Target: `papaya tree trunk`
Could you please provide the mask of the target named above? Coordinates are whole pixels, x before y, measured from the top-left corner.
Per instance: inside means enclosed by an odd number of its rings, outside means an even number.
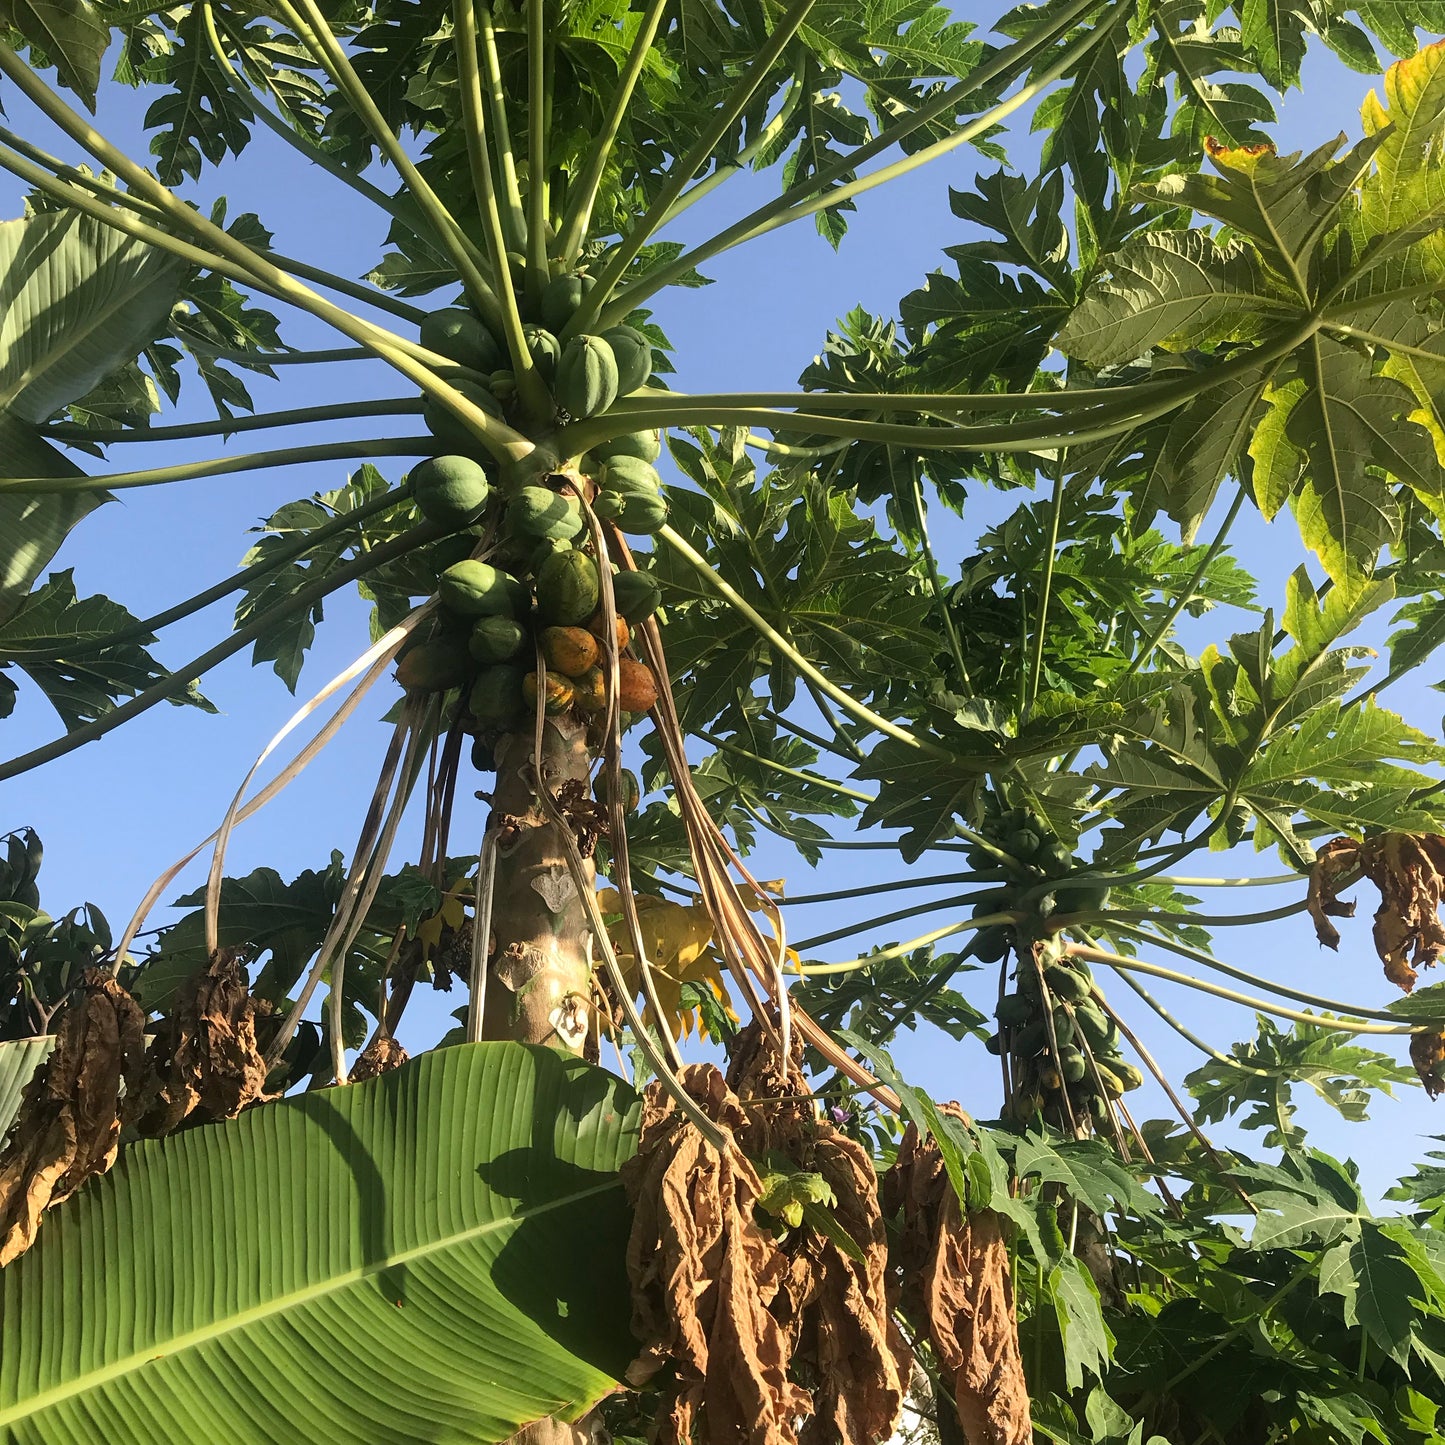
[[[590,927],[568,865],[563,840],[538,801],[531,760],[534,738],[531,731],[502,735],[495,750],[497,768],[491,825],[498,830],[482,1037],[545,1045],[580,1054],[591,1027]],[[542,781],[554,798],[569,784],[578,785],[583,796],[589,796],[589,754],[583,726],[566,718],[547,718],[543,730]],[[583,861],[591,888],[595,872],[590,858]]]

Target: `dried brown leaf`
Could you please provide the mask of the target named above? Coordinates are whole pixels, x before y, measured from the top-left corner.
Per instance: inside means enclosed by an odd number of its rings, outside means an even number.
[[[915,1126],[908,1125],[895,1164],[884,1180],[884,1206],[889,1214],[902,1210],[902,1233],[897,1253],[903,1270],[903,1305],[927,1332],[940,1365],[949,1372],[960,1424],[969,1445],[1029,1445],[1033,1438],[1027,1386],[1020,1355],[1006,1241],[998,1214],[985,1209],[964,1216],[934,1140],[922,1140]],[[941,1109],[963,1118],[957,1104],[945,1104]]]
[[[369,1043],[357,1059],[349,1074],[351,1082],[362,1082],[389,1072],[400,1067],[408,1061],[409,1056],[405,1048],[389,1035],[377,1034]]]
[[[1429,1096],[1432,1100],[1445,1091],[1445,1030],[1412,1034],[1409,1049],[1411,1060]]]
[[[753,1445],[795,1445],[795,1420],[812,1410],[809,1395],[789,1380],[785,1334],[767,1309],[788,1269],[784,1254],[752,1217],[762,1186],[755,1169],[734,1143],[717,1151],[678,1113],[672,1100],[656,1082],[646,1089],[640,1150],[622,1169],[622,1180],[635,1212],[627,1259],[633,1294],[633,1330],[645,1347],[628,1376],[636,1385],[671,1361],[675,1374],[658,1427],[661,1445],[681,1445],[699,1425],[699,1439]],[[716,1067],[694,1064],[679,1074],[686,1091],[731,1136],[746,1122],[741,1108]]]
[[[1341,937],[1337,928],[1329,921],[1329,917],[1354,917],[1356,903],[1339,900],[1336,890],[1343,880],[1358,869],[1359,843],[1352,838],[1341,837],[1333,840],[1319,851],[1309,877],[1307,906],[1314,923],[1318,942],[1332,950],[1337,950]]]
[[[1445,953],[1445,931],[1438,912],[1445,887],[1445,837],[1432,834],[1391,833],[1357,842],[1347,838],[1334,839],[1321,853],[1311,874],[1308,901],[1320,941],[1333,948],[1339,944],[1339,934],[1323,915],[1352,916],[1353,905],[1340,903],[1335,893],[1345,878],[1358,870],[1378,888],[1382,900],[1374,916],[1373,940],[1387,978],[1408,994],[1414,987],[1421,967],[1434,966]]]
[[[45,1210],[69,1197],[90,1178],[109,1169],[115,1158],[122,1124],[130,1122],[138,1105],[144,1065],[144,1014],[127,992],[104,970],[89,970],[66,1008],[51,1055],[26,1086],[18,1114],[0,1157],[0,1268],[18,1256],[32,1243]]]
[[[250,995],[245,977],[233,953],[223,950],[182,989],[172,1016],[158,1027],[149,1055],[151,1073],[146,1092],[146,1105],[137,1127],[148,1135],[164,1135],[189,1119],[213,1121],[235,1117],[245,1107],[263,1097],[267,1070],[256,1039],[257,1001]]]

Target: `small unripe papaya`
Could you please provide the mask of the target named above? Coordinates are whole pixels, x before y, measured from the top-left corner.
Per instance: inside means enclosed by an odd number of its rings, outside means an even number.
[[[601,336],[611,350],[616,363],[618,377],[617,394],[624,397],[646,384],[652,373],[653,360],[651,344],[643,334],[631,326],[621,325],[605,330]]]
[[[597,444],[593,448],[591,454],[597,462],[605,462],[617,456],[627,455],[648,463],[655,463],[661,455],[660,433],[655,430],[646,430],[622,435]]]
[[[538,608],[543,620],[551,624],[568,626],[584,622],[596,610],[598,603],[599,581],[596,566],[592,559],[582,552],[571,550],[549,558],[537,572],[535,583]]]
[[[521,487],[508,501],[506,518],[509,529],[517,535],[546,540],[567,540],[577,535],[585,525],[579,500],[562,494],[544,486],[529,485]]]
[[[482,465],[470,456],[445,454],[429,458],[413,467],[409,475],[418,508],[427,519],[450,531],[467,526],[483,513],[491,493],[490,483]]]
[[[580,334],[566,344],[557,365],[554,392],[558,404],[574,419],[588,418],[606,411],[618,396],[618,369],[610,347],[601,337]]]
[[[550,386],[555,378],[562,348],[553,332],[541,326],[529,324],[523,327],[523,336],[537,371]]]
[[[508,661],[521,651],[527,639],[527,633],[523,625],[512,618],[501,616],[488,616],[478,619],[469,636],[468,645],[471,656],[479,663],[488,664]]]
[[[516,726],[522,718],[524,703],[522,690],[523,670],[518,666],[504,663],[491,666],[481,672],[472,686],[468,700],[470,713],[486,728],[504,731]]]
[[[443,691],[460,685],[467,680],[474,667],[464,639],[443,635],[414,646],[401,657],[396,670],[397,681],[408,690]]]
[[[649,573],[637,571],[624,571],[617,574],[612,578],[616,611],[623,618],[634,623],[644,620],[656,611],[661,601],[661,588],[655,577]]]
[[[596,285],[596,278],[584,275],[569,274],[554,277],[544,289],[541,299],[541,316],[544,325],[555,333],[560,333],[571,319],[587,294]]]
[[[479,449],[480,441],[467,425],[435,398],[428,396],[424,403],[423,418],[428,431],[447,451],[470,455]],[[483,412],[498,419],[502,418],[501,406],[489,390],[477,383],[465,380],[455,380],[450,383],[457,392]]]
[[[438,582],[438,590],[442,603],[450,610],[463,616],[518,616],[526,610],[526,592],[517,578],[487,563],[469,559],[455,564],[442,573]]]
[[[430,313],[420,322],[419,339],[423,347],[472,370],[486,374],[502,365],[504,357],[503,349],[481,320],[470,311],[460,308],[448,308]]]

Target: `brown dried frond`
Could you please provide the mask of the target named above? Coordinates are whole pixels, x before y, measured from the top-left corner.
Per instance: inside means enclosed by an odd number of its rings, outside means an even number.
[[[1354,917],[1355,901],[1344,902],[1338,898],[1336,890],[1343,880],[1357,871],[1359,844],[1353,838],[1341,837],[1333,840],[1318,852],[1309,876],[1307,906],[1314,923],[1318,942],[1332,950],[1337,950],[1341,939],[1338,929],[1329,921],[1330,917]]]
[[[51,1055],[27,1084],[18,1115],[0,1157],[0,1268],[25,1251],[33,1241],[44,1210],[68,1198],[90,1178],[107,1170],[115,1160],[121,1125],[130,1122],[138,1107],[144,1062],[144,1013],[127,992],[103,969],[86,972],[81,989],[67,1004]]]
[[[1445,1091],[1445,1030],[1414,1033],[1410,1039],[1409,1049],[1411,1060],[1429,1096],[1432,1100]]]
[[[856,1258],[807,1223],[788,1232],[783,1244],[790,1270],[770,1309],[787,1331],[792,1357],[813,1386],[814,1415],[801,1431],[801,1440],[861,1445],[890,1435],[901,1411],[912,1363],[907,1347],[892,1322],[888,1286],[887,1243],[872,1160],[862,1146],[817,1116],[816,1106],[802,1072],[802,1040],[795,1030],[786,1069],[783,1065],[776,1015],[770,1030],[756,1019],[741,1031],[733,1046],[727,1079],[746,1109],[747,1123],[738,1140],[755,1160],[781,1156],[797,1170],[821,1176],[833,1197],[830,1213],[856,1246]]]
[[[350,1082],[358,1083],[395,1070],[408,1061],[409,1056],[405,1048],[389,1035],[377,1033],[358,1057],[349,1074]]]
[[[639,1385],[670,1361],[676,1371],[658,1425],[660,1445],[681,1445],[699,1425],[699,1440],[756,1445],[795,1445],[795,1421],[812,1410],[810,1396],[789,1380],[785,1334],[767,1309],[787,1271],[787,1260],[770,1235],[754,1221],[753,1209],[763,1189],[756,1170],[734,1143],[719,1153],[684,1119],[660,1084],[652,1083],[645,1093],[640,1151],[622,1168],[622,1179],[635,1214],[626,1258],[633,1291],[633,1331],[645,1346],[628,1377]],[[716,1067],[693,1064],[679,1073],[686,1090],[730,1137],[744,1124],[744,1114]]]
[[[973,1211],[964,1216],[935,1141],[921,1139],[915,1126],[908,1125],[895,1164],[884,1180],[884,1204],[889,1215],[902,1209],[902,1232],[898,1253],[903,1272],[903,1301],[906,1311],[926,1329],[940,1365],[949,1372],[960,1424],[969,1445],[1029,1445],[1033,1438],[1027,1386],[1020,1355],[1006,1243],[999,1215],[991,1210]],[[963,1118],[957,1104],[944,1104],[941,1110]]]
[[[171,1016],[158,1027],[149,1054],[150,1069],[144,1111],[137,1123],[141,1133],[156,1136],[167,1134],[192,1117],[198,1122],[230,1119],[263,1096],[267,1070],[256,1037],[257,1000],[251,996],[243,973],[233,951],[222,950],[182,988]]]
[[[1339,934],[1323,915],[1350,916],[1353,906],[1339,903],[1334,890],[1344,876],[1358,869],[1380,890],[1381,904],[1374,916],[1373,939],[1387,978],[1407,993],[1413,989],[1420,967],[1434,966],[1445,952],[1445,933],[1438,912],[1445,885],[1445,837],[1433,834],[1391,833],[1356,842],[1347,838],[1333,840],[1321,853],[1310,877],[1309,903],[1320,941],[1333,948],[1338,946]]]

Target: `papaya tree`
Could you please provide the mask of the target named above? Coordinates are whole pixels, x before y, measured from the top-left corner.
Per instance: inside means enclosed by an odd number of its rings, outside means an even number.
[[[474,1441],[612,1434],[669,1441],[884,1441],[909,1417],[945,1442],[1399,1442],[1445,1440],[1445,1177],[1434,1154],[1380,1208],[1353,1168],[1311,1145],[1295,1106],[1304,1088],[1351,1120],[1395,1086],[1445,1090],[1445,988],[1417,978],[1445,952],[1445,742],[1377,700],[1445,638],[1445,55],[1439,2],[1052,0],[966,21],[925,0],[266,3],[6,5],[0,161],[26,199],[0,230],[0,716],[51,705],[64,731],[0,764],[0,779],[48,768],[165,702],[189,705],[204,749],[207,672],[242,651],[308,698],[277,730],[204,844],[163,870],[119,931],[93,905],[41,907],[42,820],[12,820],[0,886],[0,1440]],[[720,257],[798,221],[838,248],[870,195],[944,157],[972,159],[945,268],[898,280],[896,317],[838,303],[836,330],[800,346],[797,389],[682,392],[667,308]],[[235,573],[148,619],[47,567],[116,492],[285,468],[318,488],[272,511]],[[389,727],[353,849],[299,875],[226,873],[229,842],[336,738],[381,714]],[[328,185],[374,210],[387,242],[361,280],[277,250],[265,217],[198,203],[261,132],[305,181],[285,194],[325,222]],[[1362,73],[1358,132],[1282,155],[1270,132],[1314,42]],[[1259,967],[1258,929],[1290,918],[1300,951],[1340,946],[1358,896],[1376,902],[1373,970],[1337,1002],[1301,966]],[[354,587],[371,610],[353,662],[321,687],[299,683],[325,600]],[[922,1030],[1000,1078],[942,1103],[910,1079]],[[201,656],[164,664],[157,636],[218,603],[233,615]],[[1237,1005],[1245,1041],[1217,1045],[1160,987]],[[1237,540],[1266,526],[1308,560],[1253,577]],[[143,92],[148,158],[117,145],[108,119],[124,86]],[[437,989],[463,999],[438,1047],[418,1049],[417,1001]],[[800,938],[800,908],[862,900],[879,911]],[[1159,1024],[1204,1060],[1174,1079],[1147,1044]],[[779,855],[824,875],[811,895],[757,877]],[[332,402],[343,369],[387,378],[393,397]],[[1224,1119],[1262,1133],[1262,1159],[1207,1137]],[[1250,911],[1210,901],[1239,886],[1277,891]],[[846,849],[868,858],[865,883],[827,876]],[[325,438],[252,445],[250,433],[325,427]],[[1141,1119],[1130,1102],[1148,1079],[1170,1118]],[[109,458],[139,440],[163,459],[128,471]],[[298,322],[333,335],[323,349],[288,342]],[[1389,617],[1385,661],[1360,643]]]

